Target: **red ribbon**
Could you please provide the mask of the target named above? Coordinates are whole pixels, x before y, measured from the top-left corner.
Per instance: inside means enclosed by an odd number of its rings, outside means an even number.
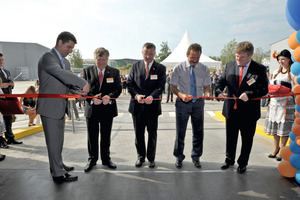
[[[7,97],[7,98],[11,97],[15,97],[34,98],[78,98],[81,96],[78,94],[0,94],[0,97]],[[273,95],[257,98],[250,99],[253,100],[267,99],[271,98],[284,97],[291,96],[300,95],[300,93],[288,93],[290,94],[285,94]],[[209,98],[205,96],[198,96],[192,98],[217,99],[240,99],[237,97],[209,97]],[[130,100],[132,100],[129,98],[111,98],[111,99]],[[102,99],[102,97],[86,96],[84,97],[87,98],[97,98]],[[157,99],[152,99],[155,100],[162,100],[166,98],[155,98]]]

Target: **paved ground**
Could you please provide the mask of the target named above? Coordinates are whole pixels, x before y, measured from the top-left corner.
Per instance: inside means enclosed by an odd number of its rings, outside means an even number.
[[[277,169],[278,161],[266,157],[272,151],[272,140],[261,135],[256,135],[247,173],[241,175],[236,172],[237,165],[225,171],[219,169],[225,158],[225,126],[223,121],[215,118],[214,112],[222,109],[222,102],[212,101],[206,101],[205,110],[205,127],[204,152],[201,158],[202,169],[194,168],[189,155],[191,151],[191,125],[188,126],[185,151],[186,159],[183,163],[183,168],[179,170],[174,166],[175,159],[172,154],[175,137],[175,108],[174,103],[163,103],[163,115],[159,117],[158,143],[156,161],[157,165],[156,169],[149,169],[147,165],[139,169],[135,168],[136,154],[132,121],[131,116],[127,111],[128,107],[128,96],[122,95],[118,102],[119,116],[115,118],[112,133],[111,157],[118,167],[116,170],[110,170],[101,165],[101,161],[91,173],[84,173],[83,169],[87,161],[87,137],[85,121],[82,112],[80,112],[81,121],[75,121],[75,133],[73,133],[71,121],[66,124],[65,141],[63,156],[65,164],[75,166],[74,174],[80,176],[77,182],[58,185],[53,182],[50,173],[43,131],[21,139],[25,143],[21,145],[11,145],[9,149],[1,149],[1,153],[6,154],[8,158],[0,163],[0,199],[14,200],[19,199],[142,199],[267,199],[300,199],[300,189],[278,173]],[[18,116],[18,120],[14,125],[14,129],[27,126],[27,116]],[[18,82],[18,86],[13,93],[23,93],[30,82]],[[263,125],[263,119],[258,123]],[[238,145],[238,154],[240,149],[240,145]]]

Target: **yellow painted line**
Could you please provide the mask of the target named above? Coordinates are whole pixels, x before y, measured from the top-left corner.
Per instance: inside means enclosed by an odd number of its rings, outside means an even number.
[[[15,134],[15,139],[18,139],[31,135],[41,131],[43,131],[43,126],[41,125],[35,125],[37,126],[32,126],[19,129],[13,130],[14,136]]]
[[[264,127],[260,125],[257,124],[256,129],[255,133],[256,131],[256,133],[265,137],[273,140],[273,136],[269,135],[267,135],[264,131]],[[223,121],[225,121],[225,117],[222,115],[222,111],[216,111],[215,114],[215,118],[219,119]],[[261,110],[262,112],[266,112],[266,110]],[[287,147],[289,144],[289,142],[287,142]]]

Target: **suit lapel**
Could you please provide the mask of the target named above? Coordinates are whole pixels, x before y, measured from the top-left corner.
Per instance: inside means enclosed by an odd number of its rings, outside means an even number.
[[[64,69],[61,62],[57,53],[53,48],[51,51],[56,57],[58,62],[62,69]]]
[[[93,76],[94,80],[93,78],[92,82],[96,82],[97,87],[100,88],[99,79],[99,77],[97,67],[98,66],[94,65],[92,73],[93,73]]]

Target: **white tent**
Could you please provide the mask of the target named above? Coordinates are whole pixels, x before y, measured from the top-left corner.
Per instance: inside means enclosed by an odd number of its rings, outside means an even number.
[[[188,32],[189,31],[186,31],[183,37],[178,45],[172,53],[164,60],[161,63],[167,67],[169,69],[173,68],[175,65],[186,60],[187,60],[186,53],[188,48],[193,42]],[[202,53],[200,58],[200,62],[210,68],[214,68],[218,70],[221,69],[222,64],[221,63],[220,61],[216,61],[210,58]]]

